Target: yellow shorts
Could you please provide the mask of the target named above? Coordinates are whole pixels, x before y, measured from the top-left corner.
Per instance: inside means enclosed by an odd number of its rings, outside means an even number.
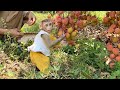
[[[36,66],[42,73],[47,74],[49,73],[49,70],[48,70],[50,63],[49,57],[48,57],[43,54],[39,52],[34,52],[30,51],[30,58],[32,63],[36,65]]]
[[[50,63],[49,57],[48,57],[43,54],[39,52],[34,52],[30,51],[30,58],[33,64],[35,64],[38,69],[43,73],[45,74],[49,74],[49,70],[48,70]],[[50,35],[50,39],[53,41],[57,39],[58,38],[54,37],[54,35]],[[60,42],[57,46],[56,44],[56,48],[61,45],[60,44]]]

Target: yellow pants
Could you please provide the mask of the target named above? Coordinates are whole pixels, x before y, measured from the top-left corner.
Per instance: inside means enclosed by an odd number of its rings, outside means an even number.
[[[39,52],[34,52],[30,51],[30,58],[33,64],[35,64],[40,71],[45,74],[49,74],[49,70],[48,70],[50,63],[49,57],[48,57],[43,54]],[[52,41],[57,40],[55,39],[57,38],[52,35],[50,35],[50,38]],[[57,45],[55,46],[60,46],[60,43]]]
[[[48,66],[49,68],[50,62],[49,57],[48,57],[43,54],[39,52],[34,52],[30,51],[30,58],[32,63],[36,65],[36,66],[42,73],[47,74],[49,73]]]

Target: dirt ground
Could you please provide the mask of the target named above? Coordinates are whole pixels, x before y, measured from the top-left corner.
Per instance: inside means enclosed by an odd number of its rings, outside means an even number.
[[[33,65],[30,63],[26,63],[22,61],[14,61],[10,60],[10,58],[3,52],[5,51],[0,51],[0,79],[17,79],[21,78],[21,77],[20,73],[25,71],[29,71],[30,69]]]

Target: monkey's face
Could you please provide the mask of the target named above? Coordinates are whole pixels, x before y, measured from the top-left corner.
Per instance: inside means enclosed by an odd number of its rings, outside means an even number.
[[[43,22],[42,24],[42,27],[45,31],[50,32],[51,32],[52,28],[53,30],[53,25],[51,21],[47,22]]]

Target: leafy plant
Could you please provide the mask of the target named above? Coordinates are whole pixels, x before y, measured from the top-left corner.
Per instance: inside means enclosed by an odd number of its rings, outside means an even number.
[[[16,60],[20,60],[29,59],[28,56],[29,58],[29,54],[27,50],[27,47],[32,44],[32,41],[28,41],[26,44],[22,43],[18,43],[16,39],[11,37],[7,34],[4,39],[4,42],[1,42],[1,47],[6,54],[11,58],[9,59]]]
[[[104,57],[108,55],[108,53],[106,49],[104,44],[98,41],[94,40],[90,40],[82,39],[84,40],[80,40],[76,41],[80,44],[80,48],[77,53],[78,53],[78,56],[74,58],[81,61],[82,62],[84,62],[88,64],[89,65],[91,65],[97,69],[105,70],[103,69],[107,68],[106,63],[105,65]]]

